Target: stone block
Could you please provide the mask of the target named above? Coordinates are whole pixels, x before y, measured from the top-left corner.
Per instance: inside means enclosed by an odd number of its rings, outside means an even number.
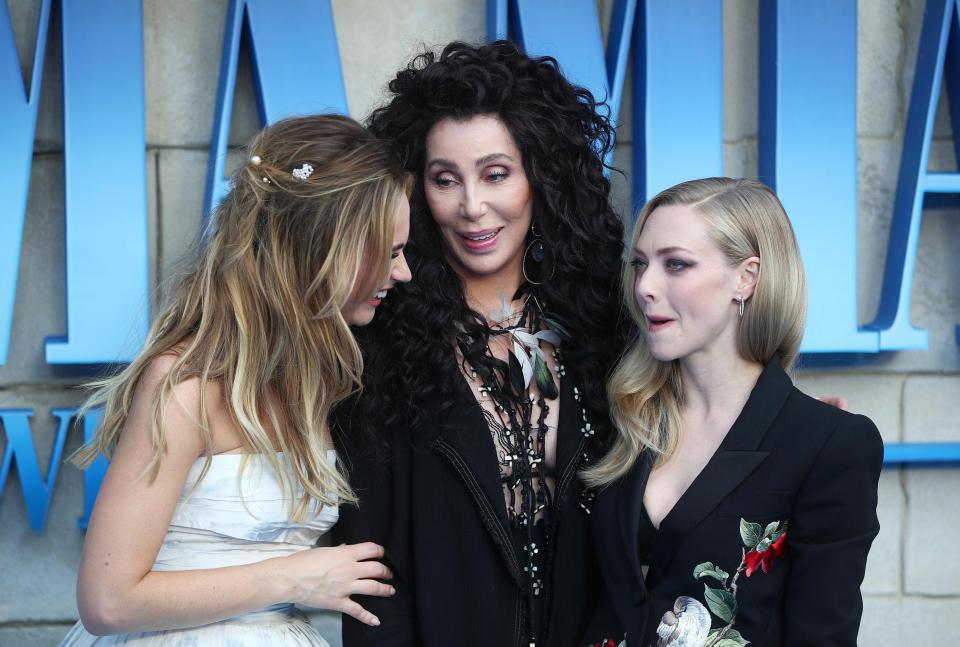
[[[960,560],[955,559],[955,539],[960,533],[960,499],[955,495],[960,489],[960,470],[946,468],[916,469],[906,470],[906,494],[908,510],[905,520],[904,549],[904,592],[908,594],[933,595],[960,595]]]
[[[486,4],[479,2],[447,2],[443,0],[425,0],[415,3],[385,3],[374,0],[333,0],[333,7],[350,113],[355,118],[363,120],[369,112],[383,101],[387,82],[425,47],[436,50],[454,39],[480,43],[486,40]]]
[[[70,629],[73,624],[61,623],[52,624],[28,625],[13,626],[0,628],[0,645],[7,647],[56,647]]]
[[[881,474],[879,483],[878,516],[881,530],[874,541],[869,554],[862,590],[865,594],[895,594],[901,592],[901,571],[902,557],[901,542],[904,501],[900,470],[896,468],[887,468]]]
[[[147,2],[144,6],[145,33],[144,38],[145,60],[147,146],[206,147],[210,142],[219,81],[223,40],[226,27],[227,3],[195,0],[171,0],[163,2]],[[229,135],[230,146],[242,145],[261,127],[254,96],[252,69],[248,44],[245,38],[241,42]]]
[[[904,441],[909,442],[960,442],[960,418],[957,414],[956,406],[960,398],[960,375],[931,375],[929,376],[910,376],[906,378],[904,393]]]
[[[877,426],[885,442],[899,442],[902,437],[900,417],[901,403],[901,395],[904,379],[897,375],[869,374],[851,372],[799,371],[796,384],[799,389],[813,397],[838,396],[848,399],[850,411],[868,416]]]
[[[11,470],[0,504],[0,570],[4,575],[3,594],[0,598],[0,627],[11,622],[36,621],[71,622],[77,618],[75,599],[76,576],[83,542],[83,532],[78,528],[77,519],[84,514],[82,472],[65,460],[82,442],[80,428],[73,428],[68,435],[56,482],[52,484],[52,498],[45,526],[39,533],[30,527],[17,469]],[[75,407],[82,399],[83,393],[75,389],[39,387],[0,390],[0,408],[29,408],[34,410],[31,430],[41,473],[46,479],[57,428],[57,419],[50,414],[51,407]],[[2,441],[5,447],[7,437],[3,434]]]
[[[904,53],[903,35],[900,29],[897,0],[858,2],[857,49],[858,66],[857,75],[857,127],[859,136],[875,138],[892,138],[901,121],[903,106],[899,98],[898,77],[898,66]]]
[[[931,598],[886,596],[866,596],[864,600],[864,610],[858,642],[861,647],[900,647],[909,646],[939,647],[955,644],[957,636],[956,620],[960,612],[960,598],[935,599]]]
[[[723,7],[724,39],[724,59],[723,63],[724,83],[724,141],[729,143],[748,138],[755,138],[758,132],[758,72],[759,50],[758,33],[759,5],[756,1],[724,0]],[[756,175],[755,170],[751,177]]]
[[[7,385],[26,382],[56,381],[66,377],[64,369],[47,365],[45,358],[45,337],[63,334],[66,330],[65,253],[63,159],[59,155],[34,155],[21,249],[9,353],[7,363],[0,366],[0,384]]]
[[[159,208],[158,224],[159,253],[158,264],[158,278],[160,282],[166,282],[186,265],[194,254],[203,222],[203,204],[207,169],[209,162],[209,153],[205,151],[176,149],[162,149],[157,152]]]

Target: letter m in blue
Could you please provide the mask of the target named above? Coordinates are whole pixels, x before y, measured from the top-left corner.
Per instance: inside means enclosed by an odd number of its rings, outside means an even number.
[[[138,348],[146,332],[146,316],[132,326],[136,313],[145,311],[147,290],[147,250],[142,3],[107,0],[61,0],[63,43],[63,71],[67,332],[46,342],[46,361],[57,364],[98,363],[129,359],[129,352]],[[6,211],[0,219],[0,364],[7,362],[27,201],[40,90],[52,1],[41,1],[29,89],[24,84],[7,3],[0,3],[0,139],[4,144],[0,162],[0,199]]]

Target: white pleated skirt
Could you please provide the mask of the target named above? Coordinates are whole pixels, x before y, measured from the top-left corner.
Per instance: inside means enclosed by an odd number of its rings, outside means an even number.
[[[61,643],[60,647],[107,647],[117,645],[131,645],[139,647],[246,647],[263,646],[330,647],[328,643],[311,623],[305,614],[293,605],[256,612],[193,628],[104,636],[96,636],[87,632],[81,623],[77,622]]]

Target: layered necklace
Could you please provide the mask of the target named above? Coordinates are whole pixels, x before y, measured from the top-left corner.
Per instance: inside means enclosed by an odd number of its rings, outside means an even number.
[[[489,346],[496,344],[505,346],[507,351],[506,370],[497,372],[482,368],[469,368],[481,399],[490,399],[494,411],[483,408],[496,445],[507,510],[521,563],[527,593],[531,644],[535,644],[542,622],[545,576],[544,569],[551,541],[553,495],[548,480],[545,451],[548,428],[546,421],[550,410],[547,400],[555,401],[559,394],[559,379],[564,373],[559,347],[567,331],[562,325],[546,316],[534,296],[529,295],[519,311],[514,311],[501,294],[501,308],[493,314],[494,323],[488,325],[489,344],[485,352],[491,359],[495,357]],[[555,378],[541,343],[550,344],[557,374]],[[536,393],[531,388],[535,381]]]

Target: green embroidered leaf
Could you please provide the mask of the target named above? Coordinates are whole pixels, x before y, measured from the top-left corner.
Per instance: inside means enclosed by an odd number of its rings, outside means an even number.
[[[746,547],[750,549],[754,549],[762,538],[763,529],[759,524],[748,522],[742,518],[740,520],[740,532],[742,540]]]
[[[535,374],[536,382],[541,394],[544,398],[552,400],[557,398],[559,394],[552,374],[539,348],[535,352],[536,357],[535,362]]]
[[[713,644],[713,647],[741,647],[747,644],[747,642],[742,642],[729,638],[729,634],[719,641]]]
[[[768,537],[760,541],[755,548],[756,552],[761,553],[766,551],[772,545],[773,541],[772,539]]]
[[[725,622],[730,622],[736,614],[737,608],[736,600],[730,592],[720,589],[715,589],[705,585],[705,599],[710,610]]]
[[[780,521],[773,521],[768,524],[764,530],[763,534],[763,538],[767,538],[772,536],[776,531],[780,524]]]
[[[717,580],[721,583],[725,582],[729,575],[729,574],[719,567],[710,562],[705,562],[696,566],[693,573],[694,579],[699,579],[703,577],[711,577]]]
[[[724,637],[715,643],[711,642],[716,639],[723,630],[723,628],[713,629],[709,632],[704,645],[711,645],[711,647],[721,646],[724,647],[743,647],[751,642],[746,640],[734,629],[728,629]]]

